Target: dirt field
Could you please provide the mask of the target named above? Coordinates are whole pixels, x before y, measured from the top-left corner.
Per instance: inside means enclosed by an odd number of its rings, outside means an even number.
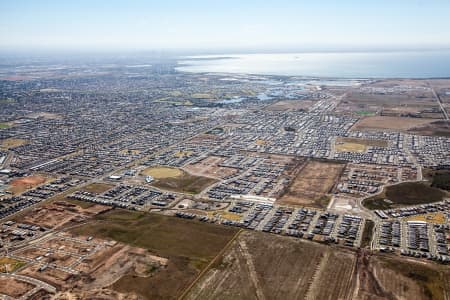
[[[74,229],[75,234],[90,235],[114,240],[137,247],[147,249],[148,253],[168,259],[166,267],[159,270],[146,277],[136,275],[132,273],[123,277],[112,285],[113,289],[121,293],[137,293],[147,299],[168,299],[176,298],[205,266],[213,259],[238,230],[228,227],[159,215],[119,210],[115,210],[95,217],[98,223],[88,224],[82,227]]]
[[[156,180],[151,184],[154,186],[161,189],[192,194],[197,194],[210,185],[216,182],[216,179],[200,176],[193,175],[183,170],[174,168],[160,167],[156,168],[150,168],[143,171],[143,175],[144,174],[154,177]]]
[[[446,218],[444,214],[440,212],[438,213],[428,213],[430,214],[417,215],[405,218],[408,221],[424,221],[436,224],[446,224]]]
[[[270,105],[265,110],[274,111],[297,110],[303,110],[308,111],[310,107],[314,104],[314,101],[306,100],[282,100]]]
[[[28,176],[26,177],[18,178],[11,181],[9,190],[15,195],[23,192],[36,186],[46,182],[47,178],[40,176]]]
[[[9,149],[23,145],[27,143],[27,141],[23,139],[8,138],[1,141],[0,146],[1,144],[1,148],[8,149]]]
[[[176,168],[164,167],[151,167],[142,171],[141,174],[142,174],[146,176],[151,176],[156,179],[161,179],[178,177],[183,175],[182,171]]]
[[[14,298],[18,298],[25,294],[30,290],[34,288],[34,285],[8,277],[4,276],[0,274],[0,294],[3,294]]]
[[[232,168],[224,167],[220,167],[219,164],[223,162],[224,158],[216,156],[208,156],[207,158],[198,163],[188,165],[183,168],[191,173],[196,175],[217,178],[223,178],[232,175],[236,173],[236,169]]]
[[[447,121],[437,121],[435,122],[419,126],[409,129],[408,132],[411,133],[421,135],[439,136],[450,137],[450,123]]]
[[[56,202],[46,204],[35,208],[20,217],[17,221],[40,226],[47,228],[59,228],[72,222],[80,222],[110,208],[106,206],[97,205],[93,205],[86,208],[64,201],[54,201]]]
[[[320,208],[325,208],[330,200],[329,195],[328,196],[344,168],[346,164],[339,164],[341,163],[315,161],[314,160],[308,162],[292,181],[286,192],[281,198],[277,200],[278,204],[292,205],[309,206]]]
[[[86,191],[91,193],[100,194],[107,191],[108,190],[113,188],[115,186],[111,184],[99,183],[92,183],[82,188],[83,191]]]
[[[412,128],[422,125],[429,124],[435,121],[434,119],[416,118],[395,117],[381,116],[374,116],[361,119],[353,126],[351,130],[377,130],[388,129],[402,131],[406,131]]]
[[[365,299],[444,299],[444,293],[449,284],[446,279],[450,273],[449,269],[444,266],[426,262],[410,262],[399,258],[374,255],[364,251],[358,252],[341,248],[327,246],[302,240],[254,232],[243,232],[224,255],[222,259],[207,272],[202,277],[189,292],[187,299]]]
[[[386,147],[388,146],[388,142],[383,140],[371,140],[367,139],[349,138],[343,138],[337,137],[335,147],[336,151],[345,152],[366,152],[369,146],[370,147]]]

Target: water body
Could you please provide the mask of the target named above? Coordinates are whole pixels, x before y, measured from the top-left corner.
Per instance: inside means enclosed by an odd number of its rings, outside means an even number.
[[[245,74],[280,75],[314,77],[349,78],[435,78],[450,77],[450,50],[442,51],[400,52],[367,52],[313,53],[269,54],[255,54],[208,56],[194,56],[181,58],[178,62],[178,71],[193,72],[240,73]]]

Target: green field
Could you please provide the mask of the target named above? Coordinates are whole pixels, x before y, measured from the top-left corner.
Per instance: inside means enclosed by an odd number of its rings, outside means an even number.
[[[173,298],[181,294],[184,290],[195,277],[221,250],[236,233],[238,229],[191,220],[187,220],[155,214],[122,210],[113,210],[94,218],[98,222],[87,224],[73,230],[79,234],[96,236],[115,240],[130,245],[147,249],[153,254],[170,259],[167,267],[158,271],[150,277],[140,277],[129,274],[123,277],[112,286],[119,292],[129,292],[136,291],[148,299]]]
[[[390,186],[384,189],[382,193],[364,200],[363,205],[369,209],[373,210],[378,209],[387,209],[409,205],[423,204],[441,201],[446,196],[446,192],[422,182],[406,182]]]
[[[3,129],[11,127],[9,126],[11,125],[9,125],[5,123],[0,123],[0,129]]]
[[[372,116],[376,114],[374,112],[366,111],[358,111],[354,113],[358,114],[356,115],[367,116]]]

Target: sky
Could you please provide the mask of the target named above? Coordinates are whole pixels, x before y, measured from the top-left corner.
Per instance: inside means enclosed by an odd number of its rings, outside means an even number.
[[[450,48],[450,0],[332,0],[223,0],[146,0],[78,0],[74,1],[58,0],[0,0],[0,49],[56,49],[105,50],[216,49],[308,49],[397,48]]]

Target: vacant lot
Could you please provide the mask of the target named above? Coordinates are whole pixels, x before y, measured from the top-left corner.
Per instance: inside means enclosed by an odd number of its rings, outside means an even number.
[[[431,122],[435,121],[434,119],[416,118],[399,117],[381,116],[372,116],[359,120],[352,128],[352,130],[368,130],[366,129],[379,130],[388,129],[401,131],[405,131],[417,126],[431,123]]]
[[[233,244],[231,248],[217,264],[205,274],[203,278],[194,286],[187,298],[194,299],[302,299],[307,295],[309,287],[318,266],[326,251],[326,246],[314,243],[305,242],[297,239],[281,238],[277,236],[255,232],[243,232]]]
[[[443,121],[437,121],[423,125],[420,125],[416,127],[409,129],[408,132],[419,135],[423,135],[438,136],[450,137],[450,122],[442,120]]]
[[[369,146],[370,147],[386,147],[388,146],[388,142],[384,140],[372,140],[368,139],[350,138],[345,138],[337,137],[335,147],[336,151],[345,152],[366,152]]]
[[[309,206],[321,208],[325,208],[329,201],[329,194],[336,182],[345,166],[344,164],[333,162],[309,161],[292,181],[286,192],[278,201],[281,204],[294,205]]]
[[[0,294],[2,294],[15,298],[19,298],[33,288],[34,288],[34,285],[9,277],[4,276],[0,274]]]
[[[202,176],[218,178],[223,178],[232,175],[236,173],[236,169],[232,168],[218,166],[224,161],[224,157],[212,156],[208,156],[208,157],[197,163],[185,166],[184,168],[190,173]]]
[[[148,176],[151,176],[156,179],[161,179],[178,177],[183,175],[183,171],[176,168],[164,167],[151,167],[142,171],[141,174]]]
[[[266,110],[275,111],[296,110],[309,110],[314,103],[314,101],[306,100],[283,100],[272,104],[267,107]]]
[[[189,174],[189,173],[182,170],[169,168],[164,169],[169,169],[162,172],[149,172],[149,174],[156,174],[160,177],[153,177],[157,179],[151,184],[154,186],[161,189],[192,194],[197,194],[210,185],[216,182],[216,180],[211,178]]]
[[[98,194],[100,194],[104,192],[113,188],[115,186],[111,184],[101,183],[92,183],[82,188],[82,190],[88,192]]]
[[[1,140],[0,144],[1,148],[8,149],[9,149],[23,145],[27,143],[27,141],[23,139],[9,138],[7,139]]]
[[[379,194],[364,200],[363,205],[370,209],[386,209],[408,205],[413,205],[429,203],[441,201],[446,196],[446,192],[436,188],[432,187],[425,183],[421,182],[406,182],[386,187],[383,192]]]
[[[160,215],[150,214],[120,210],[115,210],[96,217],[97,222],[74,229],[77,234],[96,236],[114,240],[146,249],[151,253],[161,257],[168,258],[167,268],[162,269],[148,277],[143,277],[127,275],[114,283],[113,288],[120,292],[126,293],[135,292],[149,299],[172,299],[178,297],[195,277],[220,251],[234,235],[237,231],[236,229],[222,226]]]
[[[446,280],[450,272],[447,267],[425,262],[410,262],[403,259],[373,255],[364,251],[358,252],[336,247],[332,247],[297,239],[254,232],[243,232],[233,243],[231,247],[223,256],[221,260],[202,276],[187,295],[187,299],[443,299],[449,284]]]
[[[36,186],[43,183],[47,180],[45,177],[39,176],[28,176],[26,177],[18,178],[11,181],[9,190],[14,194],[18,194],[23,192]]]

